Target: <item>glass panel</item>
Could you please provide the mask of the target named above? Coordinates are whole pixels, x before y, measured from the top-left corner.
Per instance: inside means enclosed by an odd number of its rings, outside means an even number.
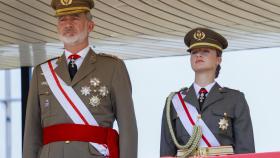
[[[11,158],[20,158],[22,157],[21,152],[22,154],[22,135],[21,130],[22,132],[21,115],[21,101],[14,101],[10,103],[11,109],[11,145]]]
[[[1,158],[5,158],[6,156],[6,139],[5,135],[6,135],[5,125],[6,123],[5,119],[6,117],[5,106],[1,101],[0,104],[0,130],[1,128],[0,133],[0,156]]]
[[[4,74],[5,71],[4,70],[0,70],[0,100],[3,100],[5,97],[5,92],[4,94],[5,91],[5,87],[4,89],[5,85],[4,87],[5,83],[5,72]]]
[[[20,99],[21,97],[21,73],[20,69],[12,69],[14,70],[10,70],[11,82],[11,98],[14,99]]]

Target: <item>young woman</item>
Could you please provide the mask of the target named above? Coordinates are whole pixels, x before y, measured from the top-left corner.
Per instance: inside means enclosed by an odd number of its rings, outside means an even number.
[[[184,41],[189,48],[191,64],[192,69],[195,73],[194,83],[188,88],[184,88],[177,92],[171,93],[167,99],[165,108],[163,113],[162,122],[160,154],[161,157],[175,157],[173,156],[187,157],[199,155],[218,155],[238,153],[246,153],[255,152],[252,124],[250,116],[249,108],[243,93],[239,91],[220,86],[215,80],[218,76],[221,68],[220,66],[222,59],[222,52],[228,45],[227,40],[220,34],[212,30],[205,28],[195,28],[186,34]]]

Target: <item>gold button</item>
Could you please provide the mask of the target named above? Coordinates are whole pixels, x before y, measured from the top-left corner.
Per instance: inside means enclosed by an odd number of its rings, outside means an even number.
[[[69,144],[71,142],[68,140],[64,142],[67,144]]]

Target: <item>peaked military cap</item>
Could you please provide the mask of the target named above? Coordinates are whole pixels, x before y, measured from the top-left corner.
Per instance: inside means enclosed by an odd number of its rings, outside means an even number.
[[[228,44],[227,40],[221,35],[218,33],[212,30],[205,28],[196,28],[194,29],[193,29],[187,33],[184,39],[185,44],[189,47],[188,51],[189,53],[192,49],[197,48],[208,47],[220,50],[221,51],[222,51],[227,48]]]
[[[94,6],[94,0],[52,0],[51,4],[52,8],[56,11],[56,16],[60,16],[65,15],[78,13],[87,12],[91,10]]]

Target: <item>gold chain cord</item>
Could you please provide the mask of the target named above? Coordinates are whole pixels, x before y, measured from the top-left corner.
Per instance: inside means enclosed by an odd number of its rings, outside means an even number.
[[[192,154],[198,148],[199,142],[202,136],[202,130],[200,126],[196,125],[194,125],[193,130],[193,132],[188,142],[184,145],[179,144],[178,140],[176,138],[174,131],[172,127],[170,116],[170,108],[172,99],[176,94],[177,93],[173,92],[168,96],[166,104],[166,115],[168,127],[173,141],[175,145],[179,150],[183,150],[184,152],[184,154],[179,158],[185,158]]]

